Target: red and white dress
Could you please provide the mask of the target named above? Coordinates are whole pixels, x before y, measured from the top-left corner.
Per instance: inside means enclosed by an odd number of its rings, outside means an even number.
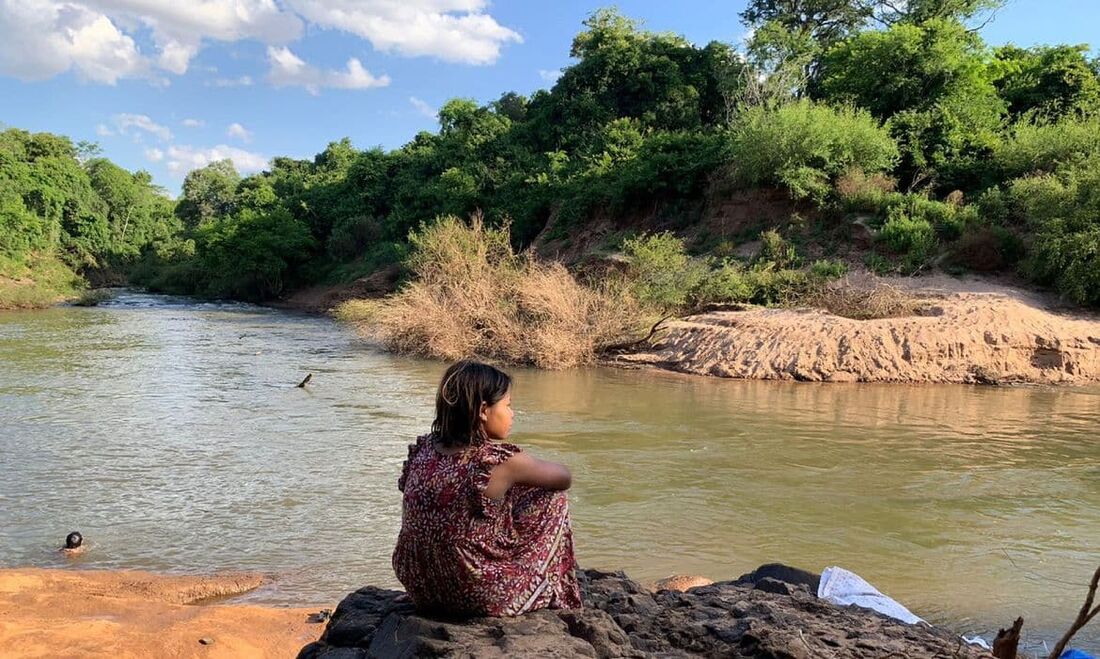
[[[512,444],[487,441],[456,454],[446,455],[434,450],[431,435],[424,435],[411,445],[398,485],[403,494],[402,526],[393,556],[393,566],[397,576],[418,608],[453,615],[513,616],[542,608],[580,608],[581,602],[566,493],[519,485],[512,486],[500,501],[484,496],[491,470],[522,449]]]

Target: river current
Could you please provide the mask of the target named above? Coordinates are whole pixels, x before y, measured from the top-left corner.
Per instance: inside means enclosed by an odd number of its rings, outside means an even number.
[[[562,373],[515,369],[513,442],[574,469],[571,498],[578,557],[584,566],[624,570],[641,581],[679,573],[727,580],[773,560],[816,570],[835,564],[853,570],[927,620],[986,637],[1022,614],[1031,644],[1060,635],[1075,615],[1100,556],[1100,389],[815,384],[746,382],[597,368]],[[329,319],[239,304],[211,303],[126,292],[100,307],[0,313],[0,566],[122,568],[189,573],[252,569],[272,575],[274,581],[245,599],[271,604],[330,605],[361,584],[396,585],[389,559],[401,517],[397,479],[407,443],[430,425],[435,385],[446,364],[402,358],[375,350]],[[80,530],[90,542],[89,552],[74,563],[53,552],[70,530]],[[1076,646],[1100,651],[1100,628],[1081,632]],[[306,389],[294,386],[310,372],[314,376]]]

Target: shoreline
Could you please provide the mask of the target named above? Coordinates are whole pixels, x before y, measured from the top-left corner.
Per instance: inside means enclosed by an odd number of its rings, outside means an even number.
[[[319,609],[285,608],[226,603],[227,599],[251,591],[267,581],[262,575],[251,573],[225,573],[202,576],[179,576],[129,570],[79,570],[36,568],[0,568],[0,657],[60,656],[62,650],[72,657],[287,657],[319,637],[324,625],[309,620]]]
[[[988,278],[933,275],[920,278],[871,278],[901,289],[922,307],[916,314],[856,321],[815,307],[794,308],[741,306],[731,310],[718,310],[672,319],[650,344],[625,353],[602,356],[596,364],[627,369],[647,368],[690,375],[737,379],[812,382],[1003,385],[1088,385],[1100,382],[1100,314],[1087,309],[1065,306],[1049,294]],[[362,285],[356,283],[303,290],[269,307],[332,317],[332,308],[341,301],[361,296]],[[380,297],[377,288],[364,297]]]
[[[858,321],[812,307],[797,308],[741,306],[671,319],[649,344],[627,352],[602,355],[594,365],[733,379],[847,383],[1087,386],[1100,382],[1100,314],[1091,310],[1063,305],[1049,294],[982,277],[958,279],[938,274],[916,279],[873,279],[898,287],[923,305],[918,314]],[[345,284],[311,287],[262,306],[283,311],[332,317],[334,307],[344,300],[382,297],[388,288],[374,277]]]

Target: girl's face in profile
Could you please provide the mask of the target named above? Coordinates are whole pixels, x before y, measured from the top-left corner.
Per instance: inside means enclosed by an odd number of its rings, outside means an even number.
[[[489,439],[498,441],[506,439],[510,433],[514,414],[511,405],[511,395],[509,391],[502,399],[492,406],[483,406],[481,413],[481,427]]]

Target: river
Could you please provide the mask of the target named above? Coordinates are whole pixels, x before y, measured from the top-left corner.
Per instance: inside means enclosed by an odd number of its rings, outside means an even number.
[[[962,632],[990,633],[1022,614],[1029,644],[1058,636],[1077,613],[1089,577],[1100,562],[1100,390],[746,382],[601,368],[566,372],[514,371],[515,442],[573,467],[571,496],[578,556],[585,566],[620,569],[643,581],[678,573],[731,579],[765,562],[780,561],[815,570],[834,564],[853,570],[924,618]],[[384,354],[328,319],[240,304],[212,303],[126,292],[100,307],[0,313],[0,565],[204,572],[229,569],[266,571],[275,581],[246,599],[272,604],[329,605],[360,584],[396,585],[389,558],[401,515],[396,482],[407,443],[430,425],[435,384],[445,365]],[[74,563],[53,551],[71,529],[85,533],[91,549]],[[1100,651],[1100,624],[1079,634],[1078,646]],[[308,388],[294,387],[308,372],[314,375]]]

